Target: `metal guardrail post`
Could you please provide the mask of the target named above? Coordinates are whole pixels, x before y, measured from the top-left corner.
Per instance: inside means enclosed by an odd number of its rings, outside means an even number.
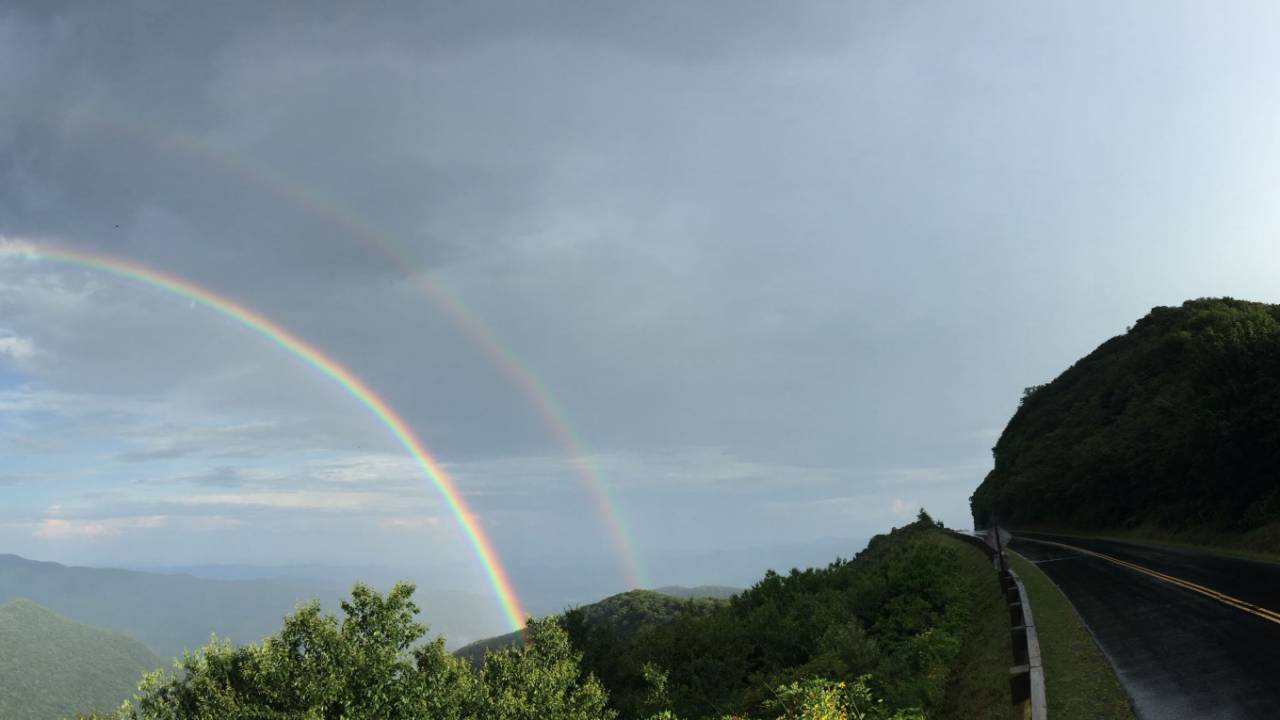
[[[1021,579],[1005,562],[1004,544],[997,529],[988,530],[985,542],[977,534],[969,535],[948,531],[955,537],[975,545],[985,552],[998,572],[1002,591],[1009,609],[1013,665],[1009,667],[1010,688],[1014,705],[1014,717],[1018,720],[1047,720],[1047,708],[1043,667],[1037,633],[1029,599]],[[991,536],[994,531],[994,543]]]
[[[1022,618],[1022,625],[1011,628],[1015,647],[1015,658],[1020,655],[1018,646],[1021,644],[1025,651],[1026,664],[1011,668],[1011,672],[1025,668],[1025,702],[1028,710],[1022,717],[1030,716],[1031,720],[1047,720],[1047,704],[1044,673],[1037,633],[1031,606],[1023,582],[1011,568],[1008,572],[1016,587]],[[1019,690],[1023,689],[1019,680]],[[1011,689],[1014,682],[1011,677]]]

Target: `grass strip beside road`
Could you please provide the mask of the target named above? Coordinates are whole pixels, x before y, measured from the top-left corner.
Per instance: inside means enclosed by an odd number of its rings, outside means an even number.
[[[1280,552],[1273,549],[1280,546],[1280,522],[1248,534],[1207,531],[1175,533],[1170,533],[1148,528],[1097,531],[1093,532],[1068,529],[1027,527],[1021,529],[1032,534],[1039,532],[1056,536],[1126,542],[1200,551],[1220,556],[1280,564]]]
[[[1071,605],[1049,578],[1034,565],[1012,551],[1009,557],[1014,570],[1023,581],[1030,601],[1040,645],[1045,676],[1048,716],[1056,720],[1095,720],[1100,718],[1129,720],[1135,717],[1124,690],[1120,685],[1110,664]]]
[[[973,583],[975,598],[969,636],[964,639],[954,673],[947,683],[941,707],[931,717],[935,720],[1007,720],[1011,715],[1012,701],[1008,671],[1013,662],[1008,610],[998,576],[985,554],[975,546],[938,533],[938,542],[955,547],[959,553],[959,559]]]

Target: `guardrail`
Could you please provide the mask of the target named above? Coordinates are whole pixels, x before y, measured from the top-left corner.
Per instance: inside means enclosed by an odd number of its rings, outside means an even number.
[[[948,530],[951,535],[983,550],[999,575],[1009,612],[1014,665],[1009,668],[1010,687],[1014,706],[1014,717],[1018,720],[1047,720],[1047,711],[1044,676],[1039,644],[1030,602],[1022,581],[1011,568],[994,545],[1002,545],[999,541]]]

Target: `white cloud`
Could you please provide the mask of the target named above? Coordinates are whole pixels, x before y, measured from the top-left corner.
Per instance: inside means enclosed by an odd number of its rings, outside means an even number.
[[[222,515],[207,515],[184,518],[183,523],[183,528],[202,531],[213,531],[246,527],[248,523],[244,519]]]
[[[891,511],[897,515],[903,515],[909,513],[914,506],[914,502],[895,497],[891,504]]]
[[[62,518],[46,517],[37,523],[33,532],[35,537],[48,540],[83,539],[94,539],[119,535],[129,530],[162,528],[166,525],[167,517],[163,515],[149,515],[145,516],[105,518],[88,520],[78,520]]]
[[[33,341],[28,338],[10,334],[0,334],[0,358],[8,358],[15,361],[26,361],[37,354],[37,349]],[[0,333],[5,332],[0,329]]]
[[[288,491],[282,492],[220,493],[191,496],[168,501],[175,504],[196,506],[223,505],[308,510],[370,510],[391,506],[401,499],[384,493]]]
[[[434,516],[421,515],[423,516],[399,516],[386,518],[379,520],[379,526],[385,529],[403,531],[413,531],[428,528],[435,528],[440,525],[441,519]]]
[[[313,464],[307,471],[308,478],[317,482],[340,486],[364,486],[375,485],[381,487],[401,485],[416,491],[423,481],[422,470],[413,459],[405,454],[398,455],[368,453],[353,455],[345,455],[334,461]]]

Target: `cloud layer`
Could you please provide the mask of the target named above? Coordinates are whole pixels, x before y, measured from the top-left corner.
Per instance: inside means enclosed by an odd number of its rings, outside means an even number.
[[[541,385],[578,435],[643,555],[682,546],[704,548],[868,535],[924,506],[954,525],[967,520],[965,502],[1022,387],[1046,380],[1153,306],[1218,293],[1276,301],[1277,96],[1272,7],[1247,8],[1230,17],[1195,3],[1166,4],[1157,18],[1138,6],[1086,3],[1060,7],[899,3],[636,3],[389,3],[355,12],[341,3],[217,3],[183,6],[145,2],[16,4],[0,12],[0,235],[107,252],[189,278],[256,308],[346,363],[391,402],[451,470],[500,550],[518,558],[599,546],[608,526],[538,405],[431,292],[449,294]],[[456,526],[383,429],[335,385],[215,314],[159,291],[81,268],[9,258],[0,264],[0,452],[17,459],[1,478],[0,546],[61,559],[245,561],[267,546],[286,560],[467,560]]]

